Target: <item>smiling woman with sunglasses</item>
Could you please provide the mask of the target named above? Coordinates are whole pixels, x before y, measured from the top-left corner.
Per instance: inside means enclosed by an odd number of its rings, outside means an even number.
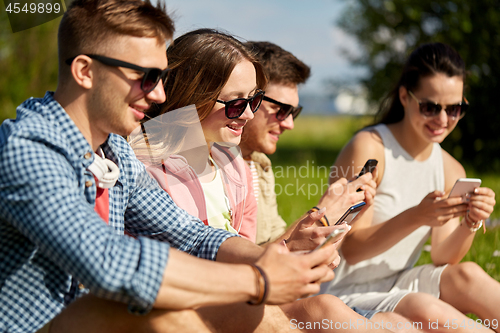
[[[241,117],[248,105],[254,114],[259,108],[264,96],[264,91],[258,90],[252,97],[248,98],[239,98],[233,99],[229,101],[224,101],[217,99],[217,102],[225,105],[225,114],[226,118],[231,119],[235,119]]]
[[[240,155],[238,146],[244,125],[253,118],[263,99],[266,80],[262,67],[242,44],[230,35],[212,29],[201,29],[179,36],[167,50],[170,71],[165,86],[166,102],[157,109],[158,116],[143,125],[143,131],[148,139],[148,152],[144,153],[138,145],[131,142],[139,158],[145,157],[145,163],[150,165],[149,171],[179,206],[209,225],[236,233],[255,242],[256,232],[256,204],[249,171]],[[163,125],[163,134],[159,136],[151,132],[151,128],[156,128],[155,122]],[[159,146],[168,147],[168,151],[152,148]],[[164,141],[158,144],[158,137]]]
[[[351,170],[353,164],[360,169],[367,159],[378,159],[378,168],[375,179],[378,186],[373,205],[353,224],[352,231],[345,238],[342,249],[345,260],[338,267],[335,280],[326,288],[328,292],[339,296],[348,304],[367,310],[398,313],[413,321],[429,320],[441,324],[451,320],[461,322],[468,319],[464,314],[473,313],[483,320],[490,318],[500,318],[500,285],[474,263],[460,263],[472,244],[475,233],[492,212],[495,204],[495,193],[489,188],[477,188],[467,197],[447,197],[457,179],[466,177],[465,170],[459,162],[440,147],[440,143],[449,135],[463,116],[469,105],[464,95],[465,65],[459,54],[448,45],[434,43],[422,45],[410,54],[398,83],[381,105],[378,124],[358,132],[344,148],[333,166],[342,170]],[[431,257],[433,264],[414,267],[422,247],[431,235]]]

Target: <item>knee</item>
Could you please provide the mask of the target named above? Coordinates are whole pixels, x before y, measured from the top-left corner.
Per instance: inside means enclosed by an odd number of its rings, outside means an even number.
[[[321,314],[322,318],[327,318],[333,313],[342,313],[342,312],[350,309],[345,303],[335,296],[330,294],[322,294],[310,298],[309,306],[310,308],[309,310],[315,312],[313,313]]]
[[[434,296],[422,293],[413,293],[405,296],[398,305],[395,310],[399,314],[415,322],[421,322],[431,320],[441,319],[443,316],[443,309],[440,304],[439,300],[434,297]]]
[[[474,262],[465,262],[455,265],[451,265],[446,269],[450,269],[448,276],[454,285],[458,287],[457,291],[470,289],[472,285],[476,284],[481,282],[481,278],[486,274],[480,266]]]
[[[328,294],[323,294],[303,299],[290,303],[281,306],[281,308],[289,318],[301,321],[320,321],[323,319],[331,319],[343,316],[347,316],[350,312],[354,313],[351,309],[335,296]]]

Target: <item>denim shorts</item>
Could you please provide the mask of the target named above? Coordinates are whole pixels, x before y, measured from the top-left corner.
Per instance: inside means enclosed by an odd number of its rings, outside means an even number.
[[[356,307],[352,307],[352,310],[369,320],[371,320],[374,315],[379,312],[381,311],[377,310],[364,310]]]

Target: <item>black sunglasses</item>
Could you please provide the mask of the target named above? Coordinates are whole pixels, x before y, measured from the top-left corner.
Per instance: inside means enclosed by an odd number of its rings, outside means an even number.
[[[444,108],[446,113],[447,113],[448,117],[455,119],[457,118],[461,119],[465,114],[469,106],[467,99],[466,99],[464,95],[464,103],[457,104],[451,105],[447,105],[445,108],[440,104],[435,103],[431,102],[421,102],[412,92],[408,90],[408,93],[418,102],[419,106],[420,113],[426,117],[433,117],[439,115],[442,109]]]
[[[280,106],[280,108],[276,114],[276,118],[280,121],[283,121],[288,118],[289,114],[290,116],[291,114],[293,119],[296,119],[302,110],[302,106],[298,105],[298,107],[295,107],[289,104],[282,103],[266,96],[264,96],[264,100],[275,104],[279,106]]]
[[[239,98],[228,101],[224,101],[217,99],[216,101],[225,105],[225,114],[228,119],[235,119],[240,117],[244,112],[248,104],[252,112],[255,113],[259,108],[264,96],[264,91],[258,90],[252,97],[248,98]]]
[[[130,63],[115,59],[99,55],[89,54],[83,54],[102,63],[109,66],[127,68],[142,72],[144,73],[141,84],[141,89],[144,93],[148,93],[155,89],[155,88],[160,80],[161,79],[165,85],[167,75],[170,70],[169,68],[162,70],[158,68],[146,68],[135,65]],[[66,64],[71,65],[76,56],[65,60]]]

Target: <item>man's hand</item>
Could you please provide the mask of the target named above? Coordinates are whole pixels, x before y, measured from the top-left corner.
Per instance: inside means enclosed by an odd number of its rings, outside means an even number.
[[[266,304],[279,304],[288,303],[300,298],[308,296],[319,292],[321,283],[332,280],[334,276],[333,271],[325,264],[333,261],[338,255],[334,245],[328,245],[319,250],[301,255],[295,255],[289,252],[288,248],[275,244],[271,244],[266,250],[264,255],[255,263],[264,270],[268,278],[269,297]]]

